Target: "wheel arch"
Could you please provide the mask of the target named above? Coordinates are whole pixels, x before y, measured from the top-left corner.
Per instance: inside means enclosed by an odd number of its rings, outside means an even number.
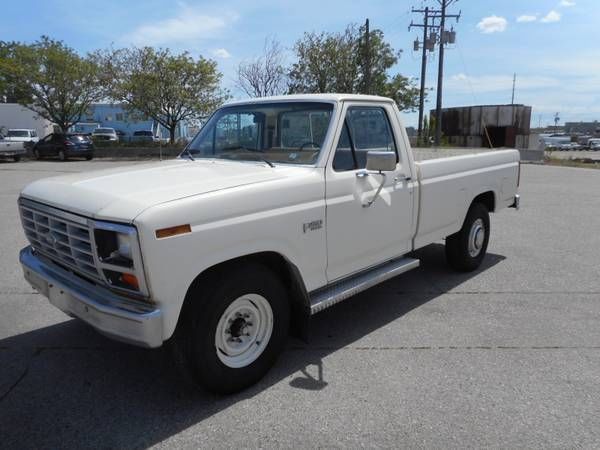
[[[494,190],[489,190],[475,196],[471,202],[469,208],[475,203],[479,203],[484,205],[490,213],[495,212],[496,208],[496,196]]]
[[[220,275],[228,271],[235,270],[244,264],[253,263],[263,265],[275,273],[281,280],[287,292],[291,310],[290,323],[290,332],[295,336],[305,339],[308,332],[308,322],[310,315],[310,302],[304,282],[297,266],[281,254],[273,251],[264,251],[236,257],[216,264],[204,270],[197,275],[188,287],[179,315],[177,328],[186,313],[187,308],[191,307],[193,301],[191,293],[203,284],[210,283],[219,279]]]

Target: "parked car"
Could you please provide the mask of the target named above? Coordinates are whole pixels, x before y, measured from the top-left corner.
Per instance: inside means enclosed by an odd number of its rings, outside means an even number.
[[[115,130],[116,133],[119,139],[119,141],[124,141],[127,135],[124,131],[120,130]]]
[[[589,149],[593,151],[600,151],[600,139],[596,138],[595,138],[588,140]]]
[[[146,130],[139,130],[141,131],[137,131],[133,132],[132,136],[131,141],[144,142],[160,142],[160,138],[159,137],[154,135],[152,131]]]
[[[511,149],[416,161],[394,100],[381,97],[339,94],[323,94],[254,99],[228,104],[216,111],[178,159],[123,168],[38,180],[24,188],[18,201],[24,232],[31,245],[21,250],[20,259],[26,280],[55,306],[113,338],[146,347],[158,347],[168,340],[179,362],[199,385],[218,392],[234,392],[255,383],[268,371],[284,348],[289,330],[307,330],[310,317],[370,287],[420,266],[412,251],[444,239],[448,264],[458,271],[475,271],[484,259],[490,236],[490,213],[519,205],[520,151]]]
[[[107,141],[118,142],[119,138],[114,128],[97,128],[92,131],[91,136],[93,140],[98,141]]]
[[[8,129],[5,139],[19,145],[25,149],[31,149],[36,142],[38,142],[39,138],[36,130],[32,129]]]
[[[583,146],[577,143],[573,142],[568,142],[570,143],[563,143],[558,145],[558,150],[561,151],[571,151],[582,150]]]
[[[4,159],[5,158],[12,158],[17,163],[26,152],[22,142],[16,142],[9,140],[0,134],[0,157]]]
[[[73,157],[81,157],[90,160],[93,158],[94,148],[93,143],[88,136],[80,134],[67,134],[53,133],[46,136],[35,144],[32,151],[35,159],[39,159],[43,157],[56,156],[63,161]]]

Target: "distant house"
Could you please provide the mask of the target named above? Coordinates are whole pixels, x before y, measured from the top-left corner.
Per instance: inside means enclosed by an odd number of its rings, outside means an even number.
[[[0,130],[7,130],[12,128],[33,129],[37,131],[37,135],[41,138],[55,131],[55,126],[48,120],[41,117],[34,112],[17,103],[0,103]]]
[[[91,133],[95,128],[102,127],[114,128],[121,135],[121,139],[127,140],[137,131],[151,131],[154,135],[164,139],[169,139],[169,131],[157,122],[141,113],[131,112],[122,104],[116,103],[98,103],[91,105],[86,115],[82,117],[80,122],[72,127],[72,131],[82,133]],[[176,139],[187,139],[189,136],[189,128],[187,123],[180,123],[175,135]]]

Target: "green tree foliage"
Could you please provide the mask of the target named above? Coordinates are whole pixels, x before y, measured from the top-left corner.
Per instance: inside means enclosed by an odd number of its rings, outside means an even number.
[[[216,62],[200,57],[195,59],[186,52],[179,54],[173,54],[167,49],[156,49],[149,47],[137,48],[133,47],[96,53],[96,58],[103,67],[107,96],[117,101],[124,102],[132,112],[138,112],[150,117],[169,130],[171,143],[175,142],[175,133],[178,126],[182,121],[193,121],[203,118],[228,98],[228,94],[220,88],[221,73],[217,69]]]
[[[333,92],[348,93],[355,92],[357,80],[359,76],[356,56],[358,51],[357,32],[355,26],[350,26],[342,33],[305,33],[302,39],[297,41],[294,48],[297,58],[297,62],[293,64],[289,72],[290,86],[290,93],[322,93]]]
[[[401,110],[414,110],[418,104],[419,90],[411,80],[399,74],[391,75],[389,70],[397,64],[400,54],[387,43],[381,30],[370,30],[368,44],[364,27],[349,25],[343,33],[305,33],[303,37],[297,41],[294,48],[297,59],[289,71],[290,93],[325,93],[329,92],[370,94],[390,97],[394,99]]]
[[[66,133],[70,127],[80,121],[92,102],[98,101],[102,95],[98,68],[90,56],[82,57],[62,42],[43,36],[39,40],[29,45],[13,42],[0,42],[0,88],[4,95],[37,113],[40,116],[58,125]]]

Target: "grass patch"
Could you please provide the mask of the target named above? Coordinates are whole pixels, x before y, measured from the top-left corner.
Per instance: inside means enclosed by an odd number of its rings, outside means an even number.
[[[566,167],[571,167],[593,169],[600,169],[600,161],[596,161],[587,159],[583,160],[579,159],[546,159],[544,163],[546,165]]]

